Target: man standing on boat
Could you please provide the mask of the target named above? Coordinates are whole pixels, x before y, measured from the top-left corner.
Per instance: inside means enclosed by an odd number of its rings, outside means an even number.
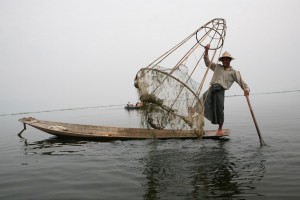
[[[250,90],[248,86],[245,82],[241,83],[241,77],[238,71],[234,70],[230,65],[230,62],[234,59],[229,52],[225,51],[219,60],[223,64],[218,64],[211,62],[208,55],[208,51],[210,48],[209,44],[205,46],[205,52],[204,57],[205,65],[211,69],[214,73],[212,79],[210,83],[210,88],[203,94],[204,106],[204,114],[207,119],[211,121],[212,124],[219,124],[217,135],[223,135],[222,129],[224,121],[224,106],[225,90],[228,90],[232,86],[233,82],[237,82],[244,91],[245,96],[249,95]]]

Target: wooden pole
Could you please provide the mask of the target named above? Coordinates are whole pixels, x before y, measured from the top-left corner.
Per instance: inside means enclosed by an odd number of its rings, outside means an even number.
[[[258,124],[255,117],[254,112],[251,105],[249,97],[249,95],[245,95],[250,111],[255,125],[260,141],[261,146],[267,145],[266,144],[263,139],[261,134],[260,131]],[[244,85],[241,74],[240,75],[240,71],[239,73],[241,81],[242,89],[245,90]]]

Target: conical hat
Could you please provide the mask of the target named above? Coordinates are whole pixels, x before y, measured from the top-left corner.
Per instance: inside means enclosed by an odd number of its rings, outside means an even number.
[[[219,61],[223,60],[221,59],[227,57],[232,59],[233,60],[234,59],[229,52],[225,51],[221,57],[220,56]]]

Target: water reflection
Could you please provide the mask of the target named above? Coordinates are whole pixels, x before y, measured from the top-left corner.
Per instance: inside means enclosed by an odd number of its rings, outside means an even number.
[[[24,143],[24,151],[26,155],[31,155],[35,154],[44,155],[84,155],[84,149],[78,147],[78,146],[82,147],[81,146],[87,143],[87,141],[76,140],[68,138],[61,138],[53,136],[51,138],[43,140],[31,142],[28,142],[28,140],[22,137],[20,137],[21,139]]]
[[[188,147],[175,149],[163,149],[154,145],[148,156],[144,159],[145,165],[144,173],[147,179],[147,183],[143,185],[145,189],[144,199],[164,199],[172,196],[172,199],[212,199],[216,198],[226,199],[239,198],[247,196],[260,196],[260,194],[256,194],[254,190],[255,188],[253,183],[261,180],[265,173],[264,161],[260,157],[260,150],[256,150],[245,152],[241,152],[244,154],[239,154],[236,152],[230,152],[230,146],[224,141],[215,141],[208,144],[203,142],[197,147],[192,148]]]
[[[198,140],[162,140],[156,141],[152,140],[144,141],[139,141],[103,143],[89,141],[85,141],[52,137],[45,140],[30,142],[23,138],[25,155],[29,155],[76,156],[76,161],[79,161],[78,155],[86,161],[94,161],[99,159],[103,161],[101,166],[119,166],[114,169],[122,174],[128,174],[128,176],[122,177],[116,175],[115,171],[111,171],[111,167],[101,169],[102,174],[114,179],[137,181],[139,186],[141,184],[144,191],[143,199],[158,199],[243,199],[250,196],[259,196],[260,194],[256,192],[255,186],[264,176],[266,172],[260,147],[256,149],[252,146],[233,146],[237,144],[230,141]],[[137,180],[131,175],[141,172],[145,175],[146,181]],[[118,185],[114,182],[114,187],[127,187],[124,184]],[[99,163],[95,161],[96,167],[97,170]]]

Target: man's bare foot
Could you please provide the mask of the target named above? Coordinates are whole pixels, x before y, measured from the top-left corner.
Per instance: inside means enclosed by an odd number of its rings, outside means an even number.
[[[224,134],[223,130],[217,130],[217,134],[215,135],[219,136],[223,136]]]

